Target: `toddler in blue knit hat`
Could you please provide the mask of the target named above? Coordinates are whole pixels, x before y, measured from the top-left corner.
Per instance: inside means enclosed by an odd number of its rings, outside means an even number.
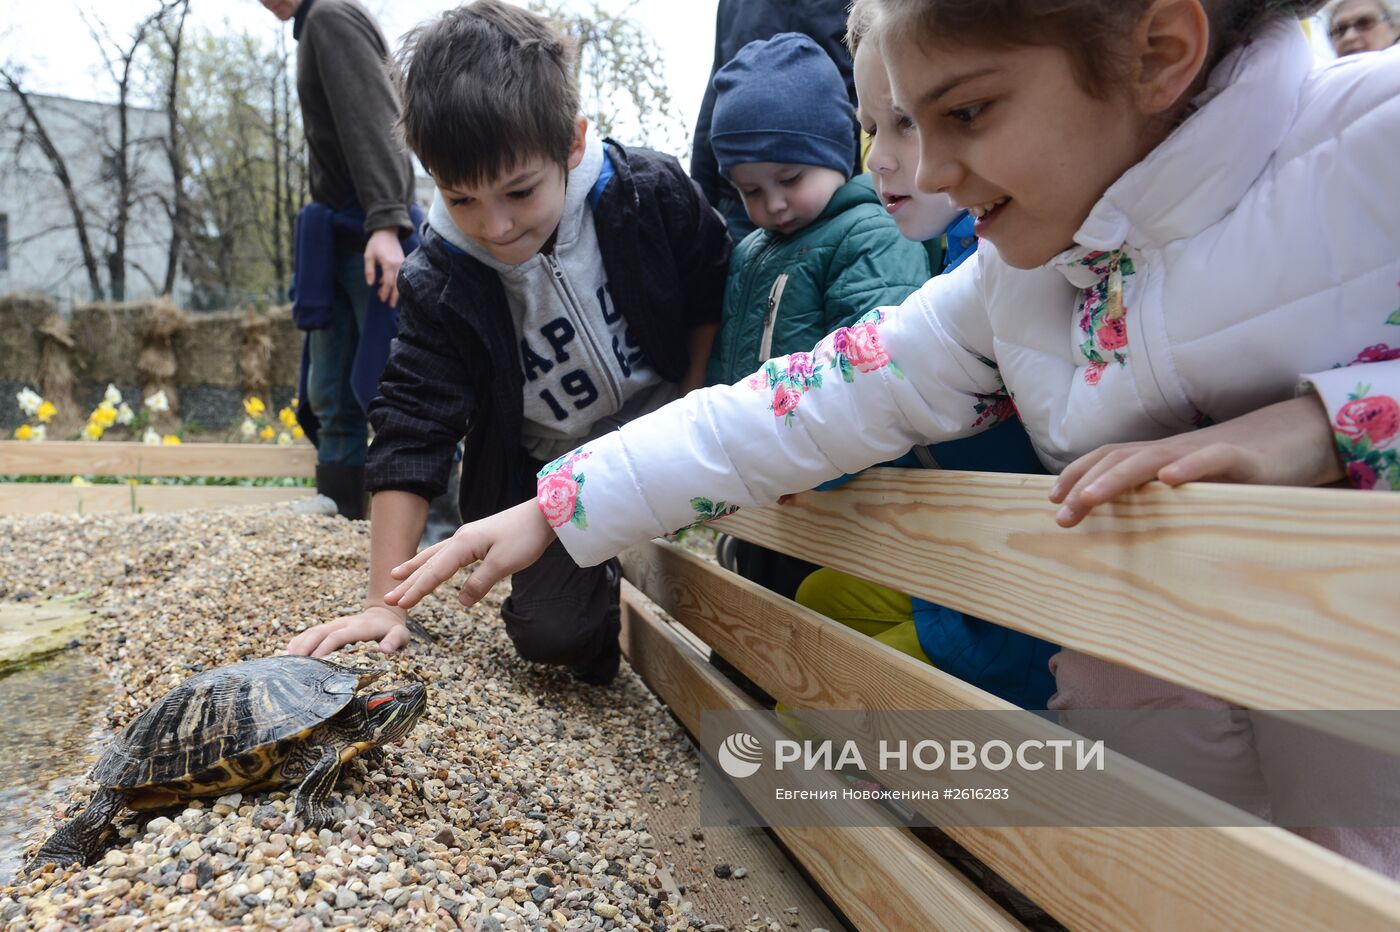
[[[849,178],[855,154],[854,117],[840,73],[825,51],[807,36],[797,33],[786,33],[748,44],[714,76],[716,94],[711,129],[711,142],[721,174],[736,188],[754,225],[770,232],[791,235],[814,221]]]
[[[877,306],[898,304],[931,278],[930,257],[922,245],[904,238],[865,174],[849,178],[855,155],[854,114],[837,66],[811,38],[795,32],[748,44],[715,75],[711,142],[721,174],[735,187],[756,227],[735,249],[729,265],[722,318],[706,374],[709,384],[736,383],[772,356],[810,350],[827,333],[852,324]],[[790,597],[801,578],[815,567],[740,541],[734,551],[733,565],[743,576]]]

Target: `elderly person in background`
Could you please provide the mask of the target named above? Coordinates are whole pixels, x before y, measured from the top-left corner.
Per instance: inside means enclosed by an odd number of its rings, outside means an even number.
[[[1395,44],[1400,36],[1400,21],[1393,0],[1340,0],[1330,7],[1327,18],[1329,36],[1333,49],[1339,57],[1361,52],[1383,50]]]

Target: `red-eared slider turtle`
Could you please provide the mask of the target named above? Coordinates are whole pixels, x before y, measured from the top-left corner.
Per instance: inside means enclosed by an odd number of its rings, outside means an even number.
[[[426,688],[418,683],[383,692],[357,693],[383,673],[380,669],[344,667],[311,657],[279,656],[228,665],[197,674],[180,683],[129,723],[95,765],[92,776],[100,787],[86,808],[59,828],[38,851],[31,865],[88,863],[96,853],[113,817],[124,807],[139,809],[161,808],[192,797],[297,784],[295,812],[308,827],[325,827],[334,820],[327,800],[343,763],[403,737],[414,727],[426,704]]]

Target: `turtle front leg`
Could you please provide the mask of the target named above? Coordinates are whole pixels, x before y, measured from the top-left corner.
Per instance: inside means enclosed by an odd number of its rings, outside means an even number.
[[[338,778],[341,765],[339,751],[333,747],[324,747],[313,766],[299,786],[295,804],[295,814],[301,818],[307,827],[317,829],[330,827],[335,819],[329,803],[329,796]]]
[[[85,866],[95,858],[114,816],[124,805],[123,796],[104,787],[98,791],[84,809],[66,822],[46,840],[26,867],[26,871],[31,873],[50,862],[61,867],[75,863]]]

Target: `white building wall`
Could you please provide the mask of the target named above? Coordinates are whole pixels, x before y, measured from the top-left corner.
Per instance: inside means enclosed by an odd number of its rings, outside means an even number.
[[[90,300],[91,294],[71,211],[50,162],[33,139],[21,140],[26,118],[17,95],[0,89],[0,215],[5,218],[6,243],[0,276],[0,294],[33,293],[49,294],[62,302]],[[84,211],[104,293],[110,288],[106,258],[113,245],[111,226],[116,214],[116,192],[109,163],[118,136],[116,107],[106,104],[31,93],[30,101],[65,161]],[[155,295],[163,281],[171,227],[162,202],[172,196],[169,165],[161,142],[166,129],[163,112],[132,107],[128,111],[134,202],[127,228],[126,265],[126,298],[133,301]]]

